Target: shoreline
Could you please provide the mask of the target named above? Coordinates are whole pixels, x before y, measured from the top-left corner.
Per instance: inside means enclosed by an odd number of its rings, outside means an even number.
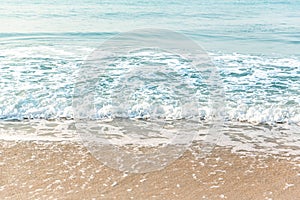
[[[232,153],[230,148],[216,147],[211,154],[204,158],[196,158],[189,149],[181,157],[170,164],[162,170],[137,174],[129,174],[107,167],[93,157],[84,146],[76,142],[35,142],[21,141],[17,142],[5,141],[0,141],[1,149],[0,167],[1,171],[0,188],[0,199],[7,199],[94,199],[222,199],[294,199],[300,196],[300,162],[296,156],[286,156],[263,154],[263,153],[247,155]]]

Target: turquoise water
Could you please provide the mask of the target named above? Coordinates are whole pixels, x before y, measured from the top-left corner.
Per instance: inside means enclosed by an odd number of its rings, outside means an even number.
[[[223,1],[219,0],[209,1],[153,1],[149,2],[137,1],[105,1],[83,0],[74,2],[70,1],[14,1],[1,1],[0,14],[0,71],[1,75],[0,84],[0,119],[7,120],[40,119],[73,118],[72,100],[74,87],[78,71],[89,54],[106,40],[122,32],[143,28],[160,28],[169,29],[183,34],[192,39],[205,49],[218,70],[225,94],[224,110],[224,119],[228,121],[241,121],[272,124],[279,123],[300,124],[300,116],[300,1]],[[151,113],[148,105],[154,103],[145,97],[143,104],[136,100],[137,112],[130,108],[127,117],[138,117],[143,109],[144,115]],[[103,102],[111,96],[102,94],[97,96],[96,107],[97,118],[110,115]],[[210,110],[208,102],[203,101],[200,107],[201,118],[209,120]],[[172,110],[176,110],[178,105],[171,100],[162,112],[162,118],[172,114]],[[203,90],[199,95],[200,99],[204,99],[209,88]],[[157,97],[161,95],[158,90],[142,94],[145,96],[156,93]],[[184,71],[183,63],[178,62],[179,68]],[[155,55],[160,59],[167,61],[162,55]],[[173,63],[164,63],[172,67]],[[108,75],[114,73],[107,71]],[[196,86],[198,81],[194,79]]]

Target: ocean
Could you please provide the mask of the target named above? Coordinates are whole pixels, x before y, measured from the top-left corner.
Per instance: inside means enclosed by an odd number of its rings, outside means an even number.
[[[254,1],[241,0],[181,1],[176,0],[168,1],[127,1],[123,0],[109,1],[82,0],[76,1],[32,1],[3,0],[0,7],[0,126],[0,140],[76,140],[76,131],[73,100],[82,67],[91,54],[97,49],[104,48],[106,42],[125,32],[144,29],[160,29],[169,30],[184,36],[199,45],[206,53],[218,76],[218,82],[222,88],[222,112],[218,130],[218,144],[233,146],[237,149],[260,150],[262,146],[271,152],[277,152],[299,155],[300,135],[300,2],[292,0]],[[167,138],[175,132],[194,132],[212,123],[213,107],[210,101],[212,90],[209,85],[205,85],[206,76],[187,67],[188,62],[166,52],[141,49],[129,56],[107,60],[104,76],[99,78],[94,84],[93,120],[117,120],[111,129],[117,137],[112,139],[113,142],[142,140],[149,139],[150,144],[155,144],[163,138]],[[173,129],[165,135],[153,130],[146,134],[136,136],[136,129],[128,126],[136,118],[145,120],[152,119],[159,122],[151,127],[158,127],[160,123],[172,125]],[[124,81],[122,77],[133,66],[141,66],[140,71],[130,75],[140,77],[135,86],[130,85],[130,77]],[[197,113],[200,128],[190,124],[178,125],[172,124],[195,115]],[[171,70],[162,75],[152,76],[143,71],[145,66],[157,66],[151,68],[157,73],[162,68]],[[186,106],[182,101],[196,103],[197,108]],[[189,86],[176,84],[184,79]],[[131,131],[135,133],[128,138],[126,134]],[[202,138],[197,133],[192,138]],[[150,127],[142,124],[142,130]],[[191,100],[189,95],[196,97]],[[123,128],[115,130],[118,126]]]

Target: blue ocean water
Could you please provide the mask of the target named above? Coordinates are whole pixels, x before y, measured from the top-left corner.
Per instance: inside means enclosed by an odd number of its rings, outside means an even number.
[[[275,0],[271,1],[222,0],[202,1],[128,1],[122,0],[110,1],[81,0],[76,2],[68,1],[6,1],[1,1],[0,12],[0,116],[1,120],[8,120],[74,118],[72,104],[74,88],[78,71],[89,55],[106,40],[126,31],[144,28],[159,28],[168,29],[183,34],[196,42],[205,49],[218,70],[225,94],[224,110],[224,119],[228,121],[238,121],[270,124],[279,123],[300,124],[300,2]],[[169,99],[168,93],[154,88],[148,88],[147,92],[140,94],[144,95],[142,103],[137,97],[134,108],[128,108],[128,117],[137,117],[151,113],[149,105],[156,103],[149,96],[157,95],[156,100],[162,95]],[[103,104],[103,100],[111,98],[107,87],[107,94],[100,93],[96,99],[96,116],[100,118],[104,116],[114,117],[114,113],[110,109],[109,101]],[[161,112],[161,117],[177,116],[178,106],[175,101],[166,101]],[[184,73],[190,73],[185,71],[184,64],[164,57],[156,54],[153,58],[159,58],[172,67],[174,63]],[[202,119],[209,119],[210,109],[208,102],[202,102],[200,109]],[[205,99],[207,91],[198,94]],[[127,62],[123,60],[119,65],[125,66]],[[108,76],[115,73],[107,71]],[[143,59],[136,62],[143,63]],[[108,78],[106,86],[110,83]]]

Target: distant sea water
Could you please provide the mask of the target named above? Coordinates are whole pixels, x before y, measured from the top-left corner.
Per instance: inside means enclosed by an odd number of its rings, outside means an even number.
[[[180,1],[176,0],[168,1],[128,1],[122,0],[108,1],[81,0],[76,2],[68,1],[6,1],[1,1],[0,12],[0,118],[2,122],[32,120],[73,119],[72,100],[77,73],[87,56],[105,41],[123,32],[143,28],[159,28],[168,29],[183,34],[197,43],[207,51],[212,62],[217,67],[225,93],[224,112],[224,120],[228,122],[245,122],[255,124],[266,124],[272,126],[279,124],[292,127],[292,132],[299,135],[300,112],[300,2],[291,0],[258,1],[234,0],[223,1],[219,0],[203,1]],[[101,101],[109,97],[99,95],[96,110],[98,118],[108,115]],[[201,117],[205,120],[209,114],[209,105],[203,104]],[[147,113],[147,103],[154,104],[146,99],[139,107]],[[139,117],[141,111],[132,112],[127,117]],[[170,115],[165,109],[161,116]],[[170,106],[176,110],[176,104]]]

